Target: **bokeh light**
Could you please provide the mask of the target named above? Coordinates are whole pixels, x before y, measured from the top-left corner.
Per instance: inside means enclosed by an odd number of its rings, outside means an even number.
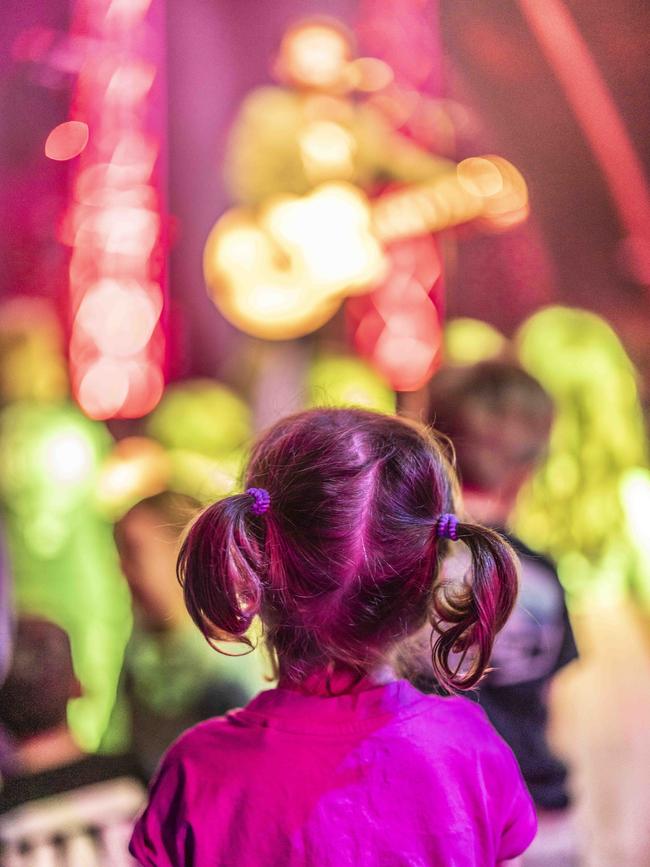
[[[351,36],[339,22],[333,19],[319,18],[305,20],[289,28],[282,40],[279,55],[279,72],[286,80],[299,87],[328,90],[336,89],[344,83],[347,66],[351,59],[352,53]]]
[[[502,191],[504,183],[502,174],[493,161],[480,157],[473,157],[461,161],[457,167],[457,176],[461,185],[475,196],[487,197],[496,195]]]
[[[395,393],[385,380],[367,363],[357,358],[342,355],[324,354],[317,358],[311,365],[308,376],[308,406],[356,406],[389,413],[395,412],[396,406]]]
[[[111,520],[117,520],[139,501],[162,492],[167,488],[170,475],[170,460],[166,451],[161,445],[146,437],[128,437],[118,442],[100,469],[96,490],[96,501],[102,513]]]
[[[507,341],[504,335],[487,323],[473,318],[459,317],[448,322],[445,327],[444,338],[445,360],[451,364],[472,364],[495,358],[504,352],[507,347]]]
[[[81,331],[86,338],[92,339],[102,354],[123,357],[134,356],[146,347],[159,319],[163,303],[162,292],[157,284],[143,286],[136,281],[105,278],[87,289],[78,309],[73,328]]]
[[[63,332],[52,305],[43,299],[16,297],[3,302],[0,308],[0,404],[24,400],[50,401],[59,402],[68,395],[68,380],[63,351]]]
[[[94,40],[95,50],[84,53],[72,102],[73,122],[86,123],[94,132],[71,180],[72,200],[61,229],[61,239],[72,248],[69,266],[70,368],[73,393],[84,412],[94,419],[135,418],[148,413],[160,398],[164,387],[165,344],[161,318],[164,304],[164,258],[162,254],[162,209],[156,167],[161,147],[154,126],[155,89],[158,83],[153,31],[144,19],[151,1],[127,2],[112,0],[102,16],[91,0],[77,0],[74,18],[76,35]]]
[[[399,391],[415,391],[427,382],[440,362],[442,338],[440,317],[434,298],[434,288],[441,277],[441,264],[434,239],[424,237],[397,243],[388,248],[390,267],[387,277],[371,294],[348,302],[347,311],[355,347],[361,356],[368,359],[372,365],[393,388]]]
[[[70,706],[70,720],[77,739],[85,749],[96,750],[109,722],[125,646],[132,626],[129,594],[118,566],[111,526],[97,511],[94,500],[99,470],[112,444],[105,427],[90,420],[72,403],[33,400],[16,402],[0,412],[0,489],[18,610],[32,612],[61,623],[70,635],[76,672],[84,687],[84,695]]]
[[[250,407],[234,392],[225,386],[211,380],[191,380],[169,387],[160,403],[147,420],[146,429],[149,436],[165,448],[169,463],[168,488],[192,497],[200,502],[205,503],[231,493],[239,483],[245,460],[246,450],[252,438]],[[177,423],[180,417],[184,423]]]
[[[251,438],[251,413],[247,404],[229,388],[213,381],[200,379],[188,381],[168,387],[161,402],[147,420],[146,429],[150,436],[169,450],[184,450],[213,458],[239,451]]]
[[[66,161],[79,155],[86,147],[89,137],[88,125],[80,121],[68,121],[58,125],[49,134],[45,143],[45,153],[48,158],[58,161]]]

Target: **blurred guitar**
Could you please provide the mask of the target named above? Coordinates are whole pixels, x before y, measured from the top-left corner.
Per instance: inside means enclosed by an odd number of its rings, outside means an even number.
[[[267,339],[291,339],[312,332],[332,317],[346,296],[368,292],[382,279],[386,269],[384,247],[400,239],[426,235],[479,219],[498,230],[524,220],[529,209],[526,184],[518,170],[503,158],[491,156],[468,159],[427,183],[405,187],[369,200],[355,185],[328,181],[306,196],[283,196],[271,200],[259,210],[240,208],[229,210],[221,217],[210,234],[204,252],[204,271],[213,301],[227,319],[244,332]]]

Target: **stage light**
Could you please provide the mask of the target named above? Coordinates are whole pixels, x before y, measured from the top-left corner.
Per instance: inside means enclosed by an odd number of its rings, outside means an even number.
[[[433,340],[429,341],[405,334],[393,333],[390,322],[380,336],[373,352],[373,363],[380,372],[384,373],[396,390],[407,392],[417,390],[428,381],[434,371],[439,348]]]
[[[60,124],[51,131],[47,138],[45,145],[45,154],[48,158],[58,161],[66,161],[79,155],[86,147],[89,137],[89,129],[86,123],[78,121],[68,121]]]
[[[56,481],[63,484],[73,484],[83,481],[89,474],[94,467],[95,458],[92,446],[87,437],[81,431],[72,428],[59,430],[42,442],[41,465],[41,471]]]
[[[4,409],[0,417],[2,432],[0,439],[0,484],[5,505],[12,514],[29,515],[31,506],[35,513],[42,507],[65,510],[84,498],[93,485],[99,463],[109,438],[104,428],[98,429],[73,406],[66,404],[19,402]],[[66,526],[62,531],[64,536],[70,531]]]
[[[519,171],[509,161],[497,156],[491,155],[482,159],[490,162],[502,177],[502,186],[497,194],[485,197],[483,219],[485,224],[494,229],[502,230],[513,227],[526,220],[530,211],[527,184]]]
[[[164,380],[159,361],[142,352],[139,356],[131,357],[127,363],[128,391],[120,410],[120,416],[124,418],[137,418],[147,414],[153,410],[161,399],[164,392]]]
[[[152,0],[110,0],[106,14],[106,23],[109,27],[113,25],[125,28],[131,27],[138,23],[146,14],[151,4]]]
[[[109,103],[127,106],[131,103],[136,103],[144,98],[152,87],[156,74],[156,68],[150,64],[138,61],[124,64],[118,67],[111,77],[106,90],[106,98]]]
[[[68,381],[63,352],[63,337],[60,324],[51,305],[43,299],[17,296],[2,302],[0,306],[0,404],[7,404],[19,401],[58,402],[65,400],[68,393]]]

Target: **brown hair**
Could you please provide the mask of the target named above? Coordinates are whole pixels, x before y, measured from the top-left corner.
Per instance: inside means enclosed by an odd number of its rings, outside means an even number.
[[[65,631],[52,622],[32,616],[23,616],[17,621],[12,663],[7,677],[0,690],[0,722],[10,734],[17,738],[22,739],[52,730],[65,723],[67,704],[72,695],[74,681],[74,672],[69,639]]]
[[[432,379],[429,390],[429,422],[448,437],[453,444],[458,471],[464,486],[487,491],[494,489],[509,474],[536,464],[545,451],[554,414],[554,403],[538,381],[516,364],[506,361],[486,361],[474,365],[444,368]]]
[[[237,494],[218,501],[204,511],[191,526],[180,553],[178,571],[190,615],[209,641],[234,640],[249,642],[246,633],[257,614],[263,622],[267,645],[276,654],[280,675],[297,680],[332,665],[362,673],[378,663],[389,649],[430,621],[434,631],[433,666],[440,683],[449,690],[470,689],[480,680],[488,663],[494,639],[513,607],[517,588],[516,558],[507,543],[496,532],[471,523],[458,524],[458,536],[469,548],[472,561],[471,581],[459,588],[440,582],[438,573],[450,541],[437,538],[436,523],[441,513],[454,511],[456,478],[436,436],[415,422],[358,409],[315,409],[283,419],[262,436],[254,447],[246,475],[246,485],[267,489],[271,508],[261,516],[254,513],[252,495]],[[468,666],[461,672],[451,659],[459,651],[468,654]]]

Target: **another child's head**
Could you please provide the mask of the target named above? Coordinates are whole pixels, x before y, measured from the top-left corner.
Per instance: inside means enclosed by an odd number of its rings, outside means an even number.
[[[166,491],[141,501],[131,508],[115,525],[115,537],[123,573],[128,583],[142,627],[156,629],[171,629],[188,620],[180,591],[175,576],[175,568],[182,532],[188,521],[198,510],[198,504],[189,497]]]
[[[50,621],[34,617],[20,617],[17,623],[11,667],[4,683],[0,689],[0,724],[19,742],[58,729],[66,724],[67,701],[80,695],[80,688],[74,672],[69,639],[65,631]]]
[[[469,493],[490,495],[502,520],[506,519],[522,486],[536,468],[546,451],[554,414],[553,402],[539,382],[514,363],[503,361],[488,361],[469,366],[445,368],[435,376],[430,387],[429,422],[451,439],[456,455],[456,465],[464,490]]]
[[[494,639],[513,607],[517,586],[516,565],[509,547],[496,532],[461,522],[456,531],[471,553],[473,573],[463,586],[445,586],[439,579],[440,565],[450,543],[439,535],[439,517],[455,509],[455,476],[439,443],[425,428],[403,419],[355,409],[317,409],[296,414],[277,423],[255,444],[245,478],[245,487],[268,491],[270,508],[249,493],[233,495],[210,506],[193,523],[181,550],[178,569],[190,615],[209,640],[244,640],[254,617],[261,616],[267,645],[277,659],[280,677],[296,680],[335,668],[362,674],[375,668],[398,642],[430,622],[437,635],[432,655],[438,681],[449,689],[468,689],[479,681],[488,663]],[[455,653],[466,650],[472,662],[459,674]]]

